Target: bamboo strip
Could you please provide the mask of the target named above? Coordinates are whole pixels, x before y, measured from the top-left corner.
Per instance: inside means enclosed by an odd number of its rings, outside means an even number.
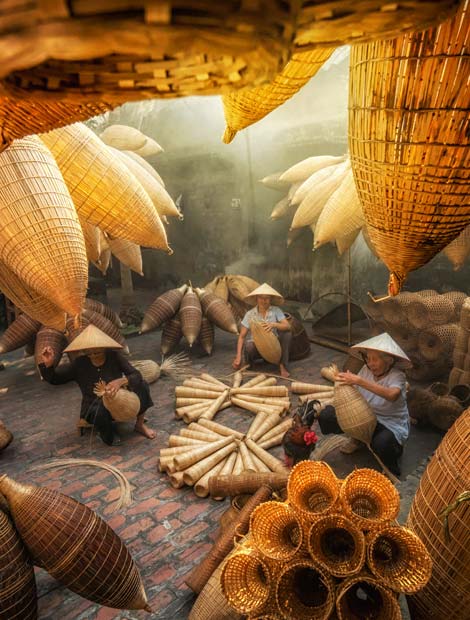
[[[264,397],[260,397],[252,396],[247,394],[243,394],[242,400],[249,402],[262,404],[282,406],[290,406],[290,402],[289,398]]]
[[[316,392],[320,392],[324,391],[333,390],[333,386],[317,384],[312,384],[300,382],[293,382],[290,387],[292,392],[296,394],[310,394]]]
[[[196,482],[208,471],[232,452],[237,449],[234,439],[230,444],[226,445],[215,453],[211,454],[204,459],[196,463],[186,470],[183,477],[184,483],[191,487]]]
[[[257,472],[262,473],[270,473],[271,470],[269,468],[260,458],[250,450],[250,455],[253,462],[256,467]]]
[[[201,441],[205,441],[206,443],[210,443],[213,441],[210,436],[209,436],[204,433],[202,433],[197,431],[189,430],[188,428],[184,428],[180,430],[180,436],[185,437],[187,437],[193,439],[197,439]]]
[[[174,456],[174,455],[183,453],[188,450],[192,449],[192,445],[187,445],[185,446],[169,447],[165,448],[161,448],[160,451],[159,456],[161,457]]]
[[[259,374],[248,381],[242,386],[246,388],[248,387],[252,387],[259,384],[263,382],[268,378],[267,376],[263,374]]]
[[[190,405],[199,404],[210,404],[212,401],[212,399],[192,398],[177,398],[176,401],[176,407],[178,408],[185,407]]]
[[[200,403],[197,403],[193,405],[189,405],[175,409],[175,415],[178,417],[183,417],[184,414],[199,410],[203,410],[214,401],[210,398],[208,401],[204,401]]]
[[[193,446],[201,444],[208,443],[207,440],[200,440],[183,436],[175,435],[170,435],[168,442],[169,447]]]
[[[232,475],[238,475],[242,474],[243,470],[243,462],[241,456],[239,452],[237,452],[237,457],[233,467]]]
[[[173,487],[177,489],[182,488],[185,484],[183,480],[184,472],[174,472],[169,475],[169,479],[170,483]]]
[[[284,411],[284,407],[271,407],[267,405],[263,405],[255,403],[247,402],[240,398],[231,397],[232,404],[240,407],[256,414],[261,413],[281,413]]]
[[[243,465],[243,471],[249,471],[251,470],[256,472],[257,470],[250,456],[250,452],[247,447],[245,443],[241,441],[238,441],[238,449],[241,456],[242,461]]]
[[[240,386],[242,384],[243,376],[241,371],[237,371],[233,376],[232,388],[236,388]]]
[[[185,397],[210,399],[214,399],[219,396],[219,392],[216,390],[207,390],[191,388],[183,386],[177,386],[175,389],[175,397]]]
[[[284,473],[286,469],[279,459],[274,457],[264,449],[259,447],[253,440],[247,438],[246,443],[247,447],[274,472],[280,473]]]
[[[302,399],[301,402],[305,402],[307,400],[328,400],[333,398],[334,396],[334,389],[329,390],[321,392],[315,392],[311,393],[303,394],[299,397]]]
[[[258,442],[258,446],[266,450],[270,448],[281,444],[284,436],[287,431],[283,431],[278,434],[273,436],[272,436],[268,439],[262,439],[264,440]]]
[[[265,413],[258,413],[255,417],[247,433],[246,437],[255,440],[254,436],[257,432],[259,428],[264,422],[267,418],[271,419],[271,416],[277,416],[277,424],[280,419],[279,414]]]
[[[243,439],[244,435],[243,433],[222,425],[216,422],[203,418],[197,423],[201,426],[218,433],[221,435],[231,436],[239,439]]]
[[[197,421],[199,422],[206,417],[202,417],[207,413],[207,408],[203,408],[203,409],[191,412],[185,413],[182,417],[187,424]],[[216,413],[231,406],[231,401],[227,400],[218,407]]]
[[[251,436],[253,432],[259,424],[259,414],[257,414],[253,419],[249,428],[246,434],[246,436],[247,438],[252,437]]]

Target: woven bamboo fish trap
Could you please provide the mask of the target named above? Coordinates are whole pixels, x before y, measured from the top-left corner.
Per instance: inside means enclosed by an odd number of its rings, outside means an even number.
[[[203,350],[208,354],[206,355],[211,355],[213,349],[215,336],[214,331],[214,327],[211,321],[205,316],[202,317],[201,327],[199,335],[199,341]]]
[[[459,400],[453,396],[446,395],[438,398],[432,402],[429,408],[427,417],[430,423],[441,431],[447,431],[461,414],[463,410],[463,407]]]
[[[271,591],[271,575],[267,564],[257,553],[248,547],[241,545],[237,550],[225,563],[220,577],[221,581],[222,591],[230,605],[238,612],[248,614],[255,613],[263,607],[267,601]]]
[[[105,128],[100,135],[101,140],[108,146],[113,147],[120,151],[137,152],[149,145],[151,146],[150,151],[145,154],[147,156],[160,154],[164,149],[155,141],[147,136],[139,130],[133,127],[119,124],[114,124]]]
[[[162,178],[154,167],[149,163],[140,155],[135,152],[128,150],[121,151],[141,166],[157,181],[165,188],[165,184]],[[180,219],[181,218],[181,214],[179,214]]]
[[[226,278],[226,276],[217,276],[209,282],[204,286],[205,290],[209,291],[214,293],[225,301],[228,301],[229,293]]]
[[[431,327],[429,330],[421,332],[418,337],[418,345],[421,356],[426,360],[433,361],[437,359],[441,356],[448,356],[454,348],[456,336],[458,331],[458,326],[453,323],[445,325],[440,325],[436,327]]]
[[[329,616],[334,607],[335,595],[335,588],[333,580],[329,574],[317,564],[307,559],[295,559],[284,565],[276,580],[275,591],[277,605],[283,617],[287,620],[326,620]]]
[[[128,267],[135,272],[142,276],[143,276],[142,256],[140,246],[132,242],[122,239],[116,239],[109,237],[109,248],[111,252],[120,262]]]
[[[314,562],[319,563],[324,569],[335,577],[342,578],[356,574],[361,570],[365,562],[365,539],[363,534],[355,524],[341,514],[330,513],[321,517],[313,523],[308,533],[308,550]]]
[[[420,330],[425,329],[430,325],[429,315],[426,308],[424,304],[424,298],[419,297],[409,303],[407,309],[407,318],[411,326],[415,328]]]
[[[161,375],[161,367],[157,363],[152,360],[132,360],[132,366],[138,370],[141,374],[144,380],[149,384],[153,383],[159,379]]]
[[[229,604],[222,591],[221,580],[221,576],[225,563],[222,563],[213,573],[197,598],[188,616],[188,620],[242,620],[243,616],[234,610]]]
[[[62,332],[53,328],[42,326],[37,333],[34,350],[35,361],[36,365],[43,362],[41,355],[44,348],[47,347],[51,347],[53,352],[53,367],[56,367],[60,361],[63,351],[67,344],[66,338]]]
[[[12,620],[16,618],[20,620],[37,620],[37,595],[33,564],[19,536],[7,515],[0,508],[0,573],[2,577],[0,584],[0,598],[1,602],[0,613],[0,620]]]
[[[164,322],[169,320],[177,313],[184,295],[187,289],[187,285],[182,285],[181,287],[169,290],[156,298],[149,307],[145,313],[144,318],[140,327],[140,332],[145,333],[162,325]]]
[[[123,327],[122,321],[120,319],[117,313],[112,310],[109,306],[98,301],[90,298],[85,299],[84,307],[89,310],[93,311],[102,315],[110,321],[119,328]]]
[[[293,208],[290,203],[289,197],[285,197],[277,202],[272,211],[270,216],[272,220],[276,220],[284,218],[292,212]]]
[[[340,383],[335,383],[334,398],[334,405],[338,422],[343,432],[353,438],[363,442],[369,447],[377,424],[377,419],[368,403],[355,387]]]
[[[344,514],[363,530],[372,530],[380,527],[396,518],[398,514],[400,505],[400,498],[397,490],[385,476],[374,470],[364,468],[353,471],[342,483],[340,493],[340,499]]]
[[[289,348],[289,360],[293,361],[303,359],[310,355],[311,350],[309,338],[303,323],[295,317],[285,312],[285,316],[289,322],[291,333],[291,340]]]
[[[260,285],[260,283],[247,276],[240,275],[236,275],[232,276],[230,275],[226,277],[226,283],[228,290],[229,294],[237,299],[242,302],[244,302],[246,296],[247,296]],[[216,294],[218,294],[216,290]]]
[[[333,52],[334,48],[319,49],[293,55],[281,72],[270,83],[254,88],[248,87],[239,91],[223,96],[223,102],[226,125],[223,141],[230,144],[237,132],[260,120],[293,96],[313,77]]]
[[[276,335],[271,332],[266,331],[263,327],[261,322],[253,320],[250,325],[250,327],[254,342],[257,349],[262,358],[268,362],[274,364],[280,364],[282,353],[280,342]]]
[[[364,573],[350,578],[341,583],[336,594],[336,611],[338,620],[362,620],[365,618],[373,618],[376,620],[401,620],[402,616],[399,604],[394,593],[382,585],[379,581],[368,574]]]
[[[430,618],[456,620],[466,616],[470,607],[470,580],[468,572],[470,561],[470,503],[465,498],[470,485],[470,460],[468,456],[468,448],[470,440],[470,410],[467,409],[449,430],[434,454],[422,477],[408,516],[407,525],[423,542],[433,561],[433,567],[431,579],[425,587],[409,599],[410,606],[418,619]]]
[[[380,303],[382,310],[382,314],[385,321],[389,324],[393,326],[399,325],[403,320],[402,307],[395,298],[389,298]]]
[[[0,259],[29,287],[51,300],[55,305],[72,314],[78,313],[82,306],[88,282],[87,259],[83,235],[75,208],[59,169],[50,152],[36,136],[18,140],[0,154],[0,190],[2,194],[1,213],[2,227],[0,233]]]
[[[331,468],[325,462],[302,461],[293,468],[288,479],[287,490],[289,503],[304,517],[311,520],[329,511],[337,501],[339,494],[339,486],[337,478]]]
[[[369,568],[380,583],[398,592],[403,592],[409,594],[416,592],[424,587],[431,577],[432,561],[422,541],[412,531],[397,525],[391,525],[374,532],[367,539],[367,563]]]
[[[282,181],[293,184],[301,183],[305,181],[313,174],[323,168],[340,163],[346,158],[343,156],[337,157],[328,155],[326,156],[315,156],[307,158],[290,167],[281,176]]]
[[[100,241],[101,236],[98,228],[92,224],[88,222],[83,218],[79,217],[80,224],[82,229],[87,257],[90,262],[98,262],[101,254]]]
[[[119,389],[114,396],[111,396],[106,393],[106,388],[104,382],[98,382],[94,390],[94,393],[101,398],[104,406],[109,412],[114,420],[121,422],[126,422],[135,420],[140,409],[140,402],[139,398],[135,393],[123,388]]]
[[[107,247],[101,250],[100,256],[98,261],[93,263],[96,267],[102,274],[102,275],[106,275],[108,269],[111,262],[111,250]]]
[[[302,526],[293,509],[283,502],[272,501],[263,503],[254,510],[251,516],[250,525],[251,542],[259,551],[263,555],[275,560],[288,561],[298,552],[302,544]]]
[[[89,222],[99,226],[101,230],[117,238],[126,239],[140,245],[169,251],[164,227],[150,199],[140,184],[128,170],[125,165],[118,160],[92,131],[81,123],[77,123],[41,135],[41,139],[52,152],[68,187],[78,213]]]
[[[361,229],[357,228],[351,232],[341,236],[335,238],[334,243],[335,241],[336,248],[340,257],[350,248],[351,248],[354,243],[359,235]]]
[[[430,29],[401,36],[395,39],[354,46],[351,53],[349,117],[349,143],[353,170],[369,233],[374,246],[390,271],[389,293],[394,295],[398,293],[408,273],[424,264],[459,235],[467,225],[470,212],[468,201],[467,128],[469,92],[467,47],[470,29],[467,2],[462,2],[456,15],[441,25]],[[402,129],[398,132],[390,132],[390,118],[394,126]]]
[[[229,305],[213,293],[204,290],[196,287],[195,291],[199,298],[204,315],[206,315],[209,320],[221,329],[231,333],[238,334],[238,330],[235,318]]]
[[[470,226],[467,226],[456,238],[443,249],[443,252],[452,264],[454,268],[454,272],[460,270],[463,266],[470,252]]]
[[[339,371],[338,367],[334,364],[330,364],[330,365],[326,367],[322,367],[320,372],[322,377],[334,383],[336,381],[336,377]]]
[[[180,317],[183,336],[184,336],[190,346],[195,342],[200,332],[202,321],[202,311],[200,302],[198,297],[191,286],[189,286],[181,302],[179,315]]]
[[[144,609],[150,611],[142,582],[137,568],[122,541],[102,519],[86,506],[67,496],[49,489],[19,483],[3,475],[0,479],[0,491],[6,497],[15,526],[34,562],[49,572],[55,578],[74,592],[94,602],[118,609]]]
[[[20,314],[7,328],[4,333],[0,336],[0,353],[6,353],[14,350],[26,345],[33,337],[35,337],[41,325],[39,322],[33,319],[26,314]]]
[[[4,423],[0,421],[0,450],[2,450],[8,447],[13,440],[14,438],[13,434],[8,430]]]
[[[287,471],[283,473],[245,473],[238,475],[229,475],[219,476],[212,478],[209,485],[209,489],[211,496],[237,496],[241,494],[255,493],[262,485],[267,485],[275,491],[286,487],[288,478]]]
[[[362,208],[356,188],[353,173],[349,168],[342,182],[326,203],[321,212],[315,228],[314,245],[314,249],[340,236],[345,236],[361,229],[364,223],[364,218],[362,212]]]

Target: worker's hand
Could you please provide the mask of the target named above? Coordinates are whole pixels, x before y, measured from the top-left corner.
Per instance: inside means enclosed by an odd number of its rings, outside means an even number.
[[[49,346],[45,346],[41,352],[41,359],[43,363],[44,363],[47,368],[52,367],[54,359],[54,354],[53,349]]]
[[[360,385],[361,381],[361,377],[359,375],[349,372],[351,371],[345,371],[347,372],[342,372],[338,373],[336,377],[339,382],[349,385]]]
[[[263,322],[262,325],[263,329],[268,332],[272,332],[272,330],[277,326],[273,323]]]
[[[236,370],[239,370],[241,366],[241,357],[237,355],[234,359],[232,363],[232,367]]]
[[[118,391],[123,385],[127,384],[127,379],[123,378],[119,378],[107,383],[107,384],[105,389],[107,394],[112,397],[114,397]]]

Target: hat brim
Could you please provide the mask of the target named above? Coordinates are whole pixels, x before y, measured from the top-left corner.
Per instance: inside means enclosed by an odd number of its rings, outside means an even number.
[[[368,351],[373,351],[378,353],[382,353],[389,356],[393,357],[396,361],[395,366],[403,370],[412,368],[413,365],[411,361],[404,358],[398,355],[385,351],[371,347],[359,347],[355,346],[350,348],[350,354],[357,358],[361,358],[361,354],[366,355]]]
[[[254,307],[257,305],[257,297],[261,295],[268,295],[261,292],[260,294],[256,293],[257,294],[251,294],[247,295],[244,299],[245,303]],[[284,304],[284,297],[277,295],[269,295],[271,299],[271,304],[276,306]]]

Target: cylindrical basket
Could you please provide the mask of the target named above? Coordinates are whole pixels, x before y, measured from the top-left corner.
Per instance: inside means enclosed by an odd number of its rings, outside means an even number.
[[[268,566],[261,556],[252,549],[242,547],[226,561],[221,574],[221,582],[222,590],[229,604],[238,612],[248,614],[254,613],[265,605],[270,594],[271,578]]]
[[[378,580],[367,574],[362,574],[348,579],[341,583],[337,591],[336,606],[336,612],[339,620],[364,620],[364,618],[372,618],[375,620],[401,620],[402,616],[398,602],[394,593],[380,584]]]
[[[330,510],[337,501],[339,494],[339,483],[332,469],[325,462],[302,461],[293,468],[288,479],[287,490],[289,503],[304,517],[308,519],[313,519]]]
[[[250,523],[250,532],[253,544],[264,555],[275,560],[288,561],[298,552],[302,543],[302,527],[293,509],[283,502],[272,501],[263,503],[252,512]]]

